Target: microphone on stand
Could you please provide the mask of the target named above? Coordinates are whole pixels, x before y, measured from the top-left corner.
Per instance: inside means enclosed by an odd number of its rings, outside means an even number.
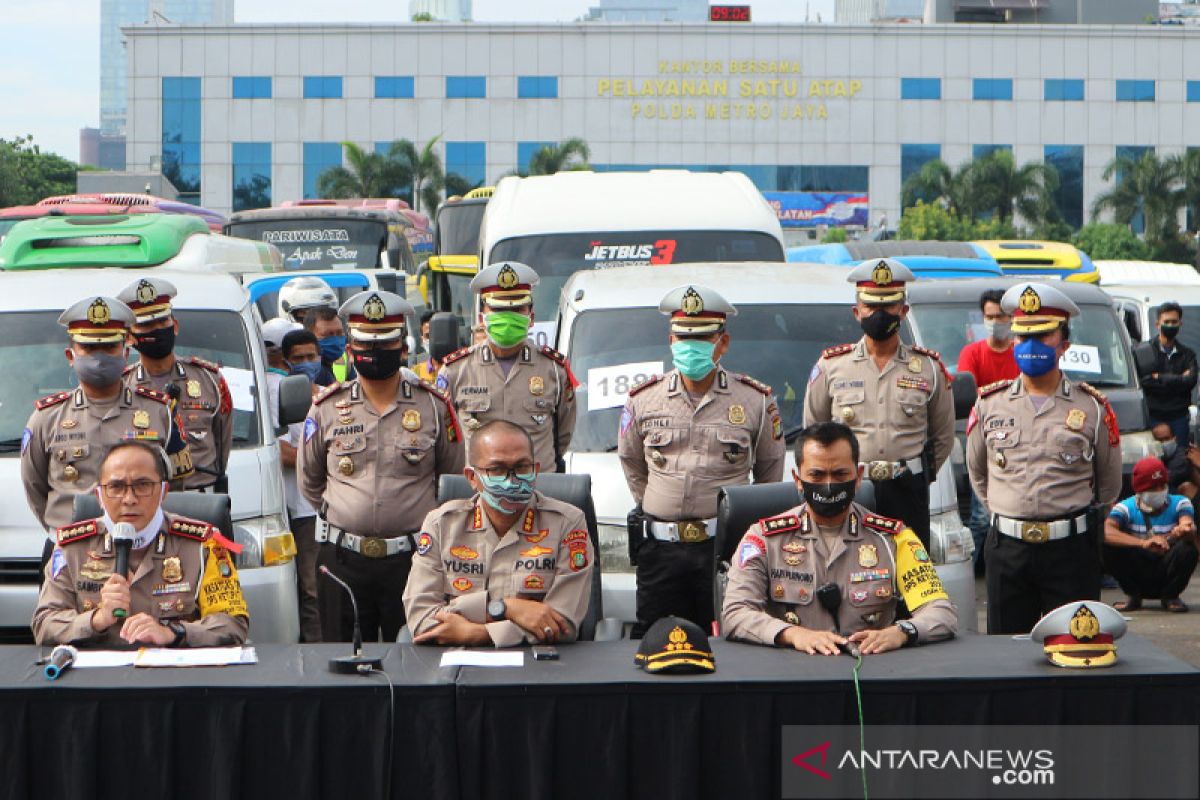
[[[373,670],[382,670],[382,658],[363,656],[363,641],[357,606],[354,594],[350,586],[330,571],[326,566],[322,565],[318,568],[320,573],[334,581],[348,593],[352,606],[354,623],[353,628],[353,654],[350,656],[336,657],[329,660],[329,668],[331,672],[341,674],[367,674]]]
[[[44,670],[44,674],[48,680],[55,680],[75,663],[78,653],[77,649],[70,645],[58,645],[52,651]]]
[[[116,552],[115,572],[127,579],[129,570],[129,557],[133,542],[136,536],[136,530],[131,523],[121,522],[115,524],[111,533]],[[127,617],[129,610],[118,608],[113,611],[113,617],[120,619]]]

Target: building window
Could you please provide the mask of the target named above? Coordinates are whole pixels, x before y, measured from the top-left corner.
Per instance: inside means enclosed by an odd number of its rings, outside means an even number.
[[[554,76],[518,76],[518,97],[530,99],[545,99],[558,97],[558,78]]]
[[[557,143],[550,141],[527,141],[525,142],[518,142],[517,149],[517,167],[520,172],[527,172],[529,168],[530,162],[535,153],[544,147],[553,146]]]
[[[973,98],[976,100],[1009,101],[1013,100],[1013,85],[1011,79],[986,79],[978,78],[973,80]]]
[[[1200,102],[1200,81],[1195,80],[1187,81],[1186,94],[1186,101],[1190,103]]]
[[[910,177],[920,171],[926,163],[940,158],[940,144],[901,144],[901,180],[902,184]]]
[[[201,188],[201,79],[197,77],[163,77],[162,82],[162,109],[161,142],[162,172],[180,192],[179,199],[184,202],[199,203]]]
[[[445,169],[447,177],[453,174],[460,177],[473,187],[484,182],[486,174],[486,144],[481,141],[471,141],[469,142],[446,142],[446,148]]]
[[[268,99],[272,97],[272,78],[268,76],[233,76],[232,81],[232,95],[234,99]]]
[[[1005,150],[1012,154],[1012,145],[1002,144],[979,144],[972,147],[972,155],[973,159],[978,159],[986,157],[992,153],[1001,150]]]
[[[342,145],[337,142],[304,142],[303,147],[304,175],[304,199],[314,199],[319,198],[317,184],[319,176],[329,168],[342,165]]]
[[[375,81],[375,97],[389,99],[410,99],[414,97],[415,81],[413,76],[376,76]]]
[[[308,99],[342,98],[342,76],[304,76],[303,81],[304,97]]]
[[[1084,101],[1084,81],[1080,79],[1045,79],[1044,84],[1044,101]]]
[[[941,100],[941,80],[937,78],[901,78],[901,98],[907,100]]]
[[[446,84],[446,98],[484,98],[486,94],[486,78],[482,76],[447,76],[445,80]]]
[[[852,165],[799,165],[798,174],[791,175],[785,172],[776,176],[776,182],[780,189],[811,192],[866,192],[869,188],[869,167]]]
[[[1151,146],[1126,145],[1128,146],[1117,146],[1115,152],[1117,158],[1127,158],[1134,162],[1140,161],[1142,157],[1148,153],[1154,153],[1155,148]],[[1145,231],[1145,221],[1143,212],[1138,211],[1131,221],[1131,229],[1139,235]],[[1117,185],[1124,179],[1124,170],[1118,169],[1114,176],[1114,181]]]
[[[233,142],[232,147],[232,211],[269,207],[271,203],[271,144],[267,142]]]
[[[1044,161],[1046,165],[1054,167],[1058,174],[1059,186],[1053,196],[1055,204],[1064,221],[1075,229],[1083,225],[1083,179],[1084,147],[1071,145],[1047,145],[1044,149]]]
[[[1155,98],[1155,82],[1151,80],[1116,80],[1116,102],[1153,102]]]

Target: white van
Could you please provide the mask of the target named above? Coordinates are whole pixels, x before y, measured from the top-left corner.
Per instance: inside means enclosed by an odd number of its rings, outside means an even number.
[[[629,387],[639,379],[671,368],[666,318],[657,309],[665,292],[688,281],[714,287],[739,310],[729,321],[731,346],[721,365],[731,370],[746,373],[772,386],[788,437],[802,429],[804,397],[811,368],[826,347],[860,339],[861,330],[851,314],[854,287],[846,281],[846,268],[818,265],[755,263],[701,263],[684,266],[628,267],[578,272],[566,282],[559,314],[557,349],[567,354],[578,379],[578,417],[571,445],[565,457],[568,472],[590,474],[600,532],[605,614],[633,622],[635,577],[627,558],[626,515],[635,506],[616,453],[619,418]],[[973,542],[958,513],[955,486],[948,460],[930,488],[931,522],[931,556],[957,610],[962,630],[976,630]],[[790,446],[785,477],[795,462]],[[912,342],[912,331],[906,326],[901,337]]]
[[[499,182],[485,212],[480,232],[480,268],[505,260],[526,263],[537,271],[541,280],[534,291],[535,322],[532,334],[539,345],[552,344],[560,291],[571,276],[581,270],[637,265],[661,265],[702,262],[785,261],[783,233],[775,213],[745,174],[736,172],[702,173],[683,170],[652,170],[644,172],[605,172],[575,171],[526,178],[506,177]]]

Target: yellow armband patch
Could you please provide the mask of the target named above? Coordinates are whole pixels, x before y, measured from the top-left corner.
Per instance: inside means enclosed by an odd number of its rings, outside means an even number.
[[[204,542],[205,566],[200,585],[198,600],[201,618],[216,613],[224,613],[249,619],[248,610],[230,551],[214,540],[210,539]]]
[[[900,592],[910,612],[933,600],[949,598],[929,556],[917,535],[911,529],[906,527],[894,537],[896,552],[897,580]]]

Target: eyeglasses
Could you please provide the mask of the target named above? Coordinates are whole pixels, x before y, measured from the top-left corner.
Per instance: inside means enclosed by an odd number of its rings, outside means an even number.
[[[128,490],[132,489],[135,497],[148,497],[160,486],[160,482],[152,480],[136,480],[131,483],[123,482],[112,482],[105,484],[100,484],[106,496],[111,499],[118,499],[123,498]]]
[[[510,468],[502,465],[489,467],[471,466],[476,472],[494,480],[507,479],[510,475],[515,479],[530,479],[534,476],[537,466],[529,461]]]

